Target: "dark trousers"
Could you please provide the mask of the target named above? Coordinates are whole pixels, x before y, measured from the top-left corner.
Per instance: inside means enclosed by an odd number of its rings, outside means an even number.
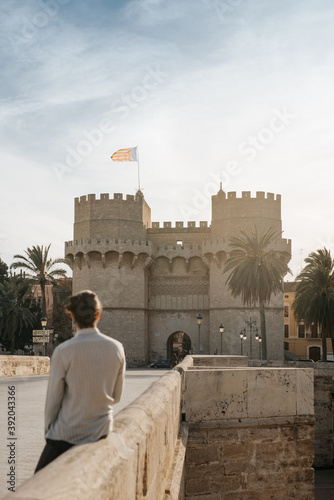
[[[53,461],[59,456],[65,452],[69,449],[75,445],[65,441],[57,440],[53,440],[46,438],[46,444],[43,450],[35,470],[35,473]],[[104,435],[99,439],[104,439],[108,436]]]
[[[73,444],[65,441],[57,440],[46,439],[46,444],[43,450],[35,470],[35,473],[50,463],[58,457],[69,449],[74,446]]]

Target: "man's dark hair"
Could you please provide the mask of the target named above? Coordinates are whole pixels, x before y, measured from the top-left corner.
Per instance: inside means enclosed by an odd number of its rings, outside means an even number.
[[[74,316],[74,320],[80,329],[92,327],[95,321],[97,314],[102,312],[102,305],[97,295],[93,292],[89,290],[84,290],[77,294],[70,297],[68,302],[65,307],[68,312],[72,312]]]

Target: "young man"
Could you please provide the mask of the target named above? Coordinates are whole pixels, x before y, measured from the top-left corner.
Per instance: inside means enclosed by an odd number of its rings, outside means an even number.
[[[77,332],[73,338],[59,345],[55,350],[52,357],[45,410],[45,430],[46,444],[38,463],[35,472],[42,468],[73,446],[96,441],[106,437],[112,429],[113,424],[112,405],[120,401],[122,392],[125,368],[125,357],[123,347],[121,343],[103,334],[98,330],[97,326],[102,310],[102,305],[95,293],[87,290],[69,298],[66,308],[76,324]]]

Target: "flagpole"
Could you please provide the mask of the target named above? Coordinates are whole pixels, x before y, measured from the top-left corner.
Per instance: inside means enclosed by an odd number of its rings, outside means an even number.
[[[139,161],[139,148],[137,144],[137,157],[138,173],[138,190],[140,190],[140,176]]]

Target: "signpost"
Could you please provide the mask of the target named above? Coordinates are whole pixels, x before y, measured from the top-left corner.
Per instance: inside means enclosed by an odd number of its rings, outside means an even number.
[[[43,345],[43,355],[45,355],[45,343],[51,342],[50,341],[50,334],[54,331],[52,330],[48,330],[45,329],[41,330],[33,330],[33,343],[42,343]]]

